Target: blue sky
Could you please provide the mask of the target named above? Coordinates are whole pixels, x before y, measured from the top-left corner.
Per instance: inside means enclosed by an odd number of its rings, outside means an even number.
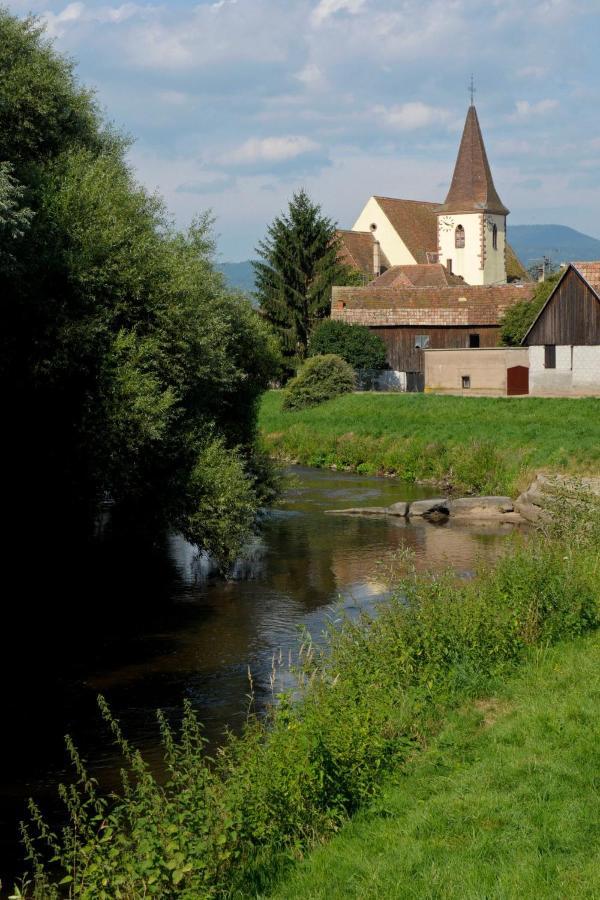
[[[141,182],[164,195],[175,221],[184,226],[195,214],[211,208],[215,216],[220,256],[224,261],[249,258],[266,225],[285,206],[292,192],[302,184],[340,226],[350,227],[370,194],[442,201],[448,188],[468,101],[467,85],[472,71],[476,77],[476,102],[497,188],[510,213],[509,224],[564,223],[600,238],[600,0],[235,0],[144,2],[13,0],[7,7],[21,16],[31,11],[43,17],[57,47],[77,60],[80,79],[95,88],[108,117],[136,139],[129,156]]]

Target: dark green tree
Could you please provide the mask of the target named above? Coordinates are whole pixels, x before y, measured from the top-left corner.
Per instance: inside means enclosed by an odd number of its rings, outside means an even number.
[[[504,346],[519,346],[533,322],[556,285],[562,273],[558,272],[537,285],[534,295],[531,300],[523,300],[508,308],[500,320],[500,343]]]
[[[356,370],[378,370],[386,367],[386,348],[382,339],[368,328],[360,325],[351,325],[345,322],[327,319],[317,325],[310,336],[309,356],[329,354],[337,354],[345,360]]]
[[[268,228],[265,240],[259,243],[257,250],[260,259],[253,263],[256,277],[256,294],[263,314],[273,326],[280,339],[283,352],[289,362],[304,359],[307,353],[310,332],[317,322],[329,315],[332,285],[343,283],[349,269],[338,258],[339,247],[334,222],[322,215],[320,206],[312,203],[306,191],[300,190],[291,200],[287,212],[276,218]]]
[[[98,501],[107,494],[116,501],[115,514],[133,524],[175,527],[227,563],[238,550],[262,498],[255,442],[257,400],[280,364],[277,340],[268,325],[242,298],[229,294],[214,267],[210,223],[202,218],[186,234],[174,231],[161,200],[138,186],[125,160],[126,142],[103,125],[92,97],[76,83],[71,63],[56,53],[34,19],[21,21],[0,9],[0,297],[0,383],[3,399],[3,467],[9,476],[4,498],[23,514],[29,526],[43,511],[60,511],[78,533],[91,532]]]

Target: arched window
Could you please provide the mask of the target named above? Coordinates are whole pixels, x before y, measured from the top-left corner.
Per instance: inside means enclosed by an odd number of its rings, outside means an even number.
[[[492,230],[492,245],[494,250],[497,250],[497,240],[498,230],[496,224],[494,224]]]
[[[455,230],[455,248],[465,248],[465,233],[464,229],[462,225],[458,225]]]

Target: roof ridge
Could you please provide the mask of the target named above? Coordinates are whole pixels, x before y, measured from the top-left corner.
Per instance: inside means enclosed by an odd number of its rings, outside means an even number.
[[[377,199],[390,200],[395,202],[412,203],[421,205],[432,206],[439,206],[441,205],[440,201],[433,201],[415,200],[384,195],[373,195],[373,198],[379,200]]]

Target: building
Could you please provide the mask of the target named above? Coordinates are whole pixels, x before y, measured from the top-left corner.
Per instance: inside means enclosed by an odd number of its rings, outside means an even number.
[[[529,393],[529,362],[528,349],[524,347],[490,347],[481,349],[434,349],[425,351],[425,392],[429,392],[467,396],[521,396]]]
[[[339,232],[342,260],[372,280],[361,287],[334,287],[332,293],[332,317],[353,324],[367,325],[382,337],[388,349],[388,363],[399,385],[410,390],[424,389],[424,350],[431,348],[464,348],[495,347],[498,342],[500,317],[511,304],[533,296],[534,288],[506,240],[506,220],[508,213],[495,188],[475,107],[469,106],[450,188],[444,203],[371,196],[351,230]]]
[[[530,393],[539,396],[573,396],[600,395],[600,262],[574,262],[567,266],[564,273],[525,336],[522,344],[529,348]]]

